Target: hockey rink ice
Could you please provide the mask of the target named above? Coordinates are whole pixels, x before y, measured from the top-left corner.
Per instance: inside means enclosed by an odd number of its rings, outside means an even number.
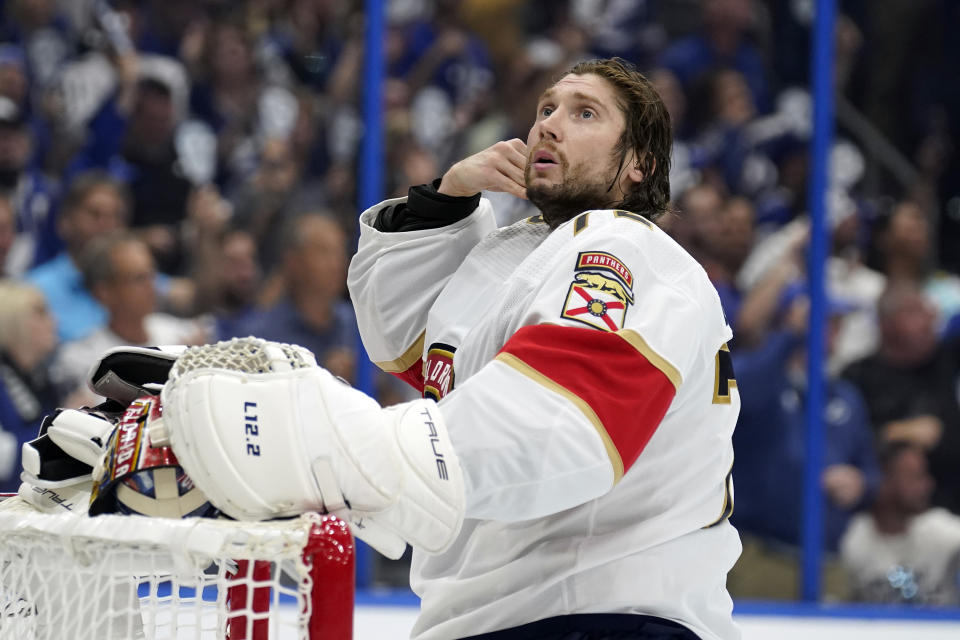
[[[797,616],[765,614],[743,614],[735,616],[743,633],[742,640],[905,640],[960,640],[960,613],[952,620],[919,620],[884,618],[817,617],[805,615]],[[354,619],[354,640],[407,640],[417,615],[417,607],[412,605],[389,605],[357,604]],[[298,634],[292,628],[280,628],[277,640],[295,640]],[[295,616],[293,605],[280,605],[289,608],[291,615]]]
[[[951,619],[903,619],[892,616],[907,615],[906,611],[890,612],[890,617],[877,617],[880,613],[870,612],[871,617],[851,618],[844,610],[842,616],[826,615],[822,617],[810,615],[798,608],[798,615],[778,615],[769,606],[770,612],[735,615],[743,633],[742,640],[905,640],[960,640],[960,612],[954,612]],[[408,638],[417,614],[416,606],[382,606],[358,603],[355,614],[354,640],[402,640]],[[786,611],[793,607],[781,606]]]

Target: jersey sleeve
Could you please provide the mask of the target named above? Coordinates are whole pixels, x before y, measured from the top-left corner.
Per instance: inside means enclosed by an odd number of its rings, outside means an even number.
[[[404,202],[407,198],[399,198],[380,203],[361,214],[359,246],[348,271],[348,287],[356,312],[358,325],[364,345],[372,361],[384,371],[396,375],[422,390],[421,362],[427,314],[442,289],[470,251],[481,239],[497,227],[490,202],[483,198],[475,211],[464,219],[439,229],[399,232],[382,232],[373,227],[377,213],[384,207]]]
[[[607,493],[635,464],[675,401],[690,371],[704,363],[704,339],[718,342],[711,348],[718,349],[726,327],[716,294],[697,264],[659,230],[634,220],[636,227],[610,219],[612,212],[591,212],[599,219],[595,229],[584,229],[564,250],[497,356],[440,402],[468,482],[468,517],[519,520],[539,517],[573,507]],[[573,233],[565,225],[554,233]]]

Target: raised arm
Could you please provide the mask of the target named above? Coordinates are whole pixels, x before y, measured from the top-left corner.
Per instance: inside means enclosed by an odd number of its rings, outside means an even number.
[[[526,160],[524,142],[516,139],[496,144],[455,164],[443,177],[432,184],[412,187],[406,197],[383,202],[364,212],[360,217],[361,233],[358,250],[350,265],[348,284],[365,347],[377,366],[417,386],[427,314],[450,277],[477,243],[496,227],[492,206],[479,196],[482,190],[501,191],[524,197],[523,170]]]

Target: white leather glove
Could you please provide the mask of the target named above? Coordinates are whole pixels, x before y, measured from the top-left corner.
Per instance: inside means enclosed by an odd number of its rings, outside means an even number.
[[[308,350],[249,337],[189,349],[178,359],[162,392],[165,434],[182,467],[215,506],[236,519],[253,520],[295,515],[310,510],[330,511],[347,521],[356,535],[389,557],[400,557],[406,543],[431,553],[443,551],[452,543],[462,525],[465,503],[462,473],[437,404],[420,399],[383,410],[377,402],[319,367]]]

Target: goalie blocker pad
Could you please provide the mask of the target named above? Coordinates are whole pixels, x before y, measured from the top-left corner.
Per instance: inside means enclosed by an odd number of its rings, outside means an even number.
[[[207,367],[172,376],[163,390],[164,420],[170,443],[184,469],[215,506],[236,519],[256,520],[295,515],[309,510],[328,511],[349,522],[355,535],[389,557],[400,557],[405,542],[430,553],[442,552],[452,543],[462,524],[465,506],[462,472],[437,404],[427,400],[417,400],[384,410],[373,399],[350,387],[318,366],[256,374]]]

